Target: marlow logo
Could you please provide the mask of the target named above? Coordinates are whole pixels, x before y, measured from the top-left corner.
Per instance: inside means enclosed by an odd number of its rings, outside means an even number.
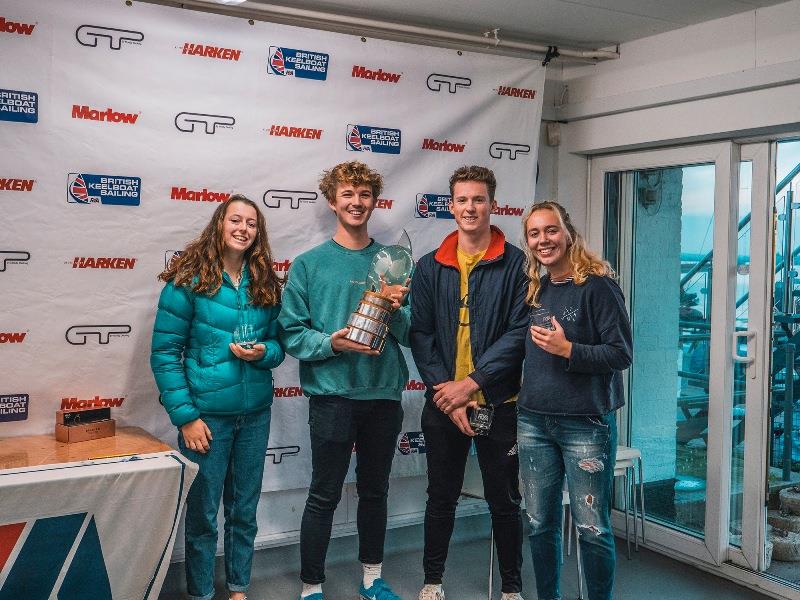
[[[324,81],[327,76],[329,58],[328,54],[312,51],[294,49],[274,46],[269,46],[268,73],[275,75]]]
[[[199,190],[190,190],[185,187],[171,187],[171,200],[181,200],[197,202],[226,202],[232,194],[225,192],[211,192],[206,188]]]
[[[324,130],[313,128],[299,127],[273,124],[270,128],[269,135],[287,137],[319,140]]]
[[[84,173],[69,173],[68,180],[68,203],[138,206],[140,202],[141,179],[137,177],[113,176]]]
[[[470,78],[466,77],[435,73],[431,73],[427,78],[426,83],[429,90],[436,92],[440,92],[446,89],[449,93],[454,94],[461,88],[469,88],[472,82]]]
[[[0,16],[0,32],[9,33],[13,33],[30,36],[32,34],[36,24],[29,24],[7,20],[6,18]]]
[[[202,124],[206,134],[215,134],[217,127],[231,129],[235,123],[235,118],[231,116],[217,115],[199,113],[181,112],[176,115],[175,120],[175,125],[178,130],[190,133],[195,131],[195,124]]]
[[[65,333],[65,338],[67,342],[73,345],[86,345],[89,339],[96,339],[102,345],[106,345],[110,343],[111,336],[118,337],[127,336],[131,331],[131,326],[126,324],[120,325],[78,325],[68,328]]]
[[[291,209],[298,209],[301,204],[311,204],[315,203],[318,197],[317,192],[311,191],[275,190],[267,190],[263,196],[263,202],[269,208],[280,208],[282,200],[288,200]]]
[[[304,395],[301,387],[297,386],[290,386],[286,387],[275,387],[273,393],[274,397],[278,398],[289,397],[300,397]]]
[[[237,49],[224,48],[210,45],[197,44],[186,42],[182,48],[182,54],[207,57],[216,59],[238,61],[241,55],[242,51]]]
[[[17,421],[25,420],[28,418],[29,394],[2,394],[0,397],[0,422]],[[2,568],[2,541],[0,541],[0,571]],[[0,526],[0,540],[2,540],[2,529]]]
[[[492,158],[500,159],[506,156],[511,160],[515,160],[519,154],[529,154],[531,149],[529,145],[506,142],[492,142],[489,149],[489,153]]]
[[[451,195],[431,194],[417,194],[416,199],[416,211],[415,216],[419,218],[440,218],[453,219],[454,217],[449,208],[449,204],[451,199]]]
[[[29,252],[25,251],[0,251],[0,272],[5,272],[8,264],[24,264],[28,262],[31,256]]]
[[[372,126],[353,124],[348,124],[346,135],[346,145],[347,149],[352,151],[395,154],[399,154],[401,150],[401,130],[389,128],[381,128]]]
[[[115,111],[111,108],[103,110],[93,109],[86,105],[80,105],[74,104],[72,110],[72,118],[105,122],[129,124],[135,124],[139,116],[137,113],[127,113]]]
[[[35,180],[10,178],[0,178],[0,191],[12,191],[29,192],[33,190]]]
[[[74,257],[72,264],[72,268],[77,269],[101,269],[124,270],[131,270],[134,268],[137,258],[117,257]]]
[[[276,272],[281,273],[287,273],[292,263],[289,259],[286,259],[282,261],[273,261],[273,268]]]
[[[100,39],[107,40],[109,48],[113,50],[120,50],[124,41],[127,44],[139,44],[144,38],[144,33],[137,31],[91,25],[82,25],[77,28],[75,33],[76,39],[81,45],[89,47],[97,47]]]
[[[7,343],[22,343],[27,335],[27,332],[0,332],[0,344]]]
[[[424,138],[422,145],[422,150],[430,150],[446,152],[464,152],[465,146],[466,144],[451,143],[446,139],[442,141],[438,141],[430,138]]]
[[[266,452],[266,456],[272,459],[272,464],[280,464],[284,457],[298,455],[300,451],[300,446],[284,446],[282,447],[269,447]]]
[[[407,391],[423,391],[427,388],[423,382],[416,380],[412,379],[407,382],[405,389]]]
[[[422,454],[426,453],[426,446],[423,432],[419,431],[412,432],[404,432],[398,442],[398,449],[401,454],[405,455],[409,455],[413,453],[417,453]]]
[[[507,216],[522,216],[524,211],[523,207],[513,207],[507,204],[503,206],[497,205],[493,211],[492,209],[492,215]]]
[[[84,512],[60,516],[48,516],[0,526],[0,571],[7,574],[0,588],[0,598],[91,598],[95,600],[111,600],[112,592],[94,515]]]
[[[503,96],[515,97],[517,98],[534,100],[536,96],[536,90],[525,88],[521,88],[510,86],[501,86],[503,85],[497,87],[497,94]]]
[[[62,397],[60,410],[77,410],[93,408],[106,408],[121,407],[125,400],[125,397],[101,397],[97,394],[93,398],[87,399],[80,399],[77,397]]]
[[[351,76],[355,78],[359,78],[372,80],[391,83],[397,83],[400,79],[402,74],[392,73],[379,68],[377,71],[368,69],[362,66],[354,65],[353,67]]]
[[[6,121],[26,123],[38,123],[38,94],[34,92],[0,89],[0,121]]]

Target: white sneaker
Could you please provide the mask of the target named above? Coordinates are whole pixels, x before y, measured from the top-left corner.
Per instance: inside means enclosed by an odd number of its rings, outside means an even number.
[[[501,600],[524,600],[520,593],[516,592],[512,593],[502,593]]]
[[[419,594],[418,600],[445,600],[445,595],[441,585],[424,585]]]

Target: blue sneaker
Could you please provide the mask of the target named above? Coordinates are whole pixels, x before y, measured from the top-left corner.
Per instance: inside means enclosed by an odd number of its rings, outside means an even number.
[[[304,598],[301,596],[298,597],[298,600],[324,600],[324,597],[322,593],[314,593]]]
[[[369,589],[364,588],[363,580],[360,585],[359,592],[361,600],[401,600],[400,597],[395,594],[382,578],[377,578]]]

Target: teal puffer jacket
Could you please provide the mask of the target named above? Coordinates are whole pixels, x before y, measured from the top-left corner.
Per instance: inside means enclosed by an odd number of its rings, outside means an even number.
[[[160,296],[151,345],[151,367],[165,407],[173,424],[178,427],[203,415],[239,415],[256,413],[269,409],[273,398],[273,384],[271,370],[284,360],[284,352],[277,339],[277,320],[281,306],[257,307],[248,304],[247,291],[249,282],[248,269],[245,267],[239,288],[235,289],[226,273],[219,291],[212,296],[194,293],[188,287],[177,287],[171,282],[166,284]],[[240,359],[231,352],[229,345],[233,340],[233,330],[242,322],[253,323],[258,342],[265,345],[265,355],[258,361],[249,362]]]

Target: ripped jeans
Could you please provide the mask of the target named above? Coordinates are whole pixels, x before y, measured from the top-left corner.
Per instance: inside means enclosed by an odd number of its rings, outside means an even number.
[[[563,483],[566,476],[573,519],[578,529],[588,596],[588,600],[611,600],[615,569],[615,544],[610,519],[617,434],[615,412],[600,416],[569,416],[547,415],[520,409],[518,416],[518,443],[520,468],[531,531],[529,538],[539,600],[560,600],[560,575],[562,544],[562,495]]]

